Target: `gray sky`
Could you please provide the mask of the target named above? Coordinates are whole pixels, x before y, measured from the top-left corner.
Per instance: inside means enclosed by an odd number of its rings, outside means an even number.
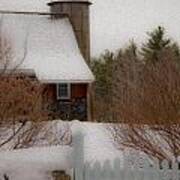
[[[93,0],[93,4],[91,7],[91,47],[93,56],[98,55],[106,49],[114,50],[120,47],[126,46],[130,39],[133,39],[140,44],[144,40],[146,36],[146,32],[159,25],[163,25],[166,29],[168,34],[177,41],[180,41],[180,0]],[[51,0],[10,0],[12,1],[4,0],[0,0],[0,9],[19,10],[29,10],[38,11],[47,10],[46,3]]]
[[[95,0],[92,9],[91,17],[92,48],[92,54],[96,55],[103,51],[103,49],[109,49],[113,50],[124,46],[128,43],[130,39],[133,39],[139,43],[145,39],[147,31],[151,31],[155,27],[159,25],[163,25],[166,29],[168,34],[176,41],[180,41],[180,0]]]

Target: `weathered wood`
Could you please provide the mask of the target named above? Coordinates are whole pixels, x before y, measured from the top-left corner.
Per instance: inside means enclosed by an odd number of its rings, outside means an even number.
[[[54,180],[71,180],[71,177],[68,175],[63,171],[53,171],[52,174]]]
[[[4,10],[0,10],[0,14],[18,14],[33,15],[37,15],[41,16],[42,14],[42,16],[47,15],[51,16],[54,15],[58,15],[58,17],[65,18],[63,17],[67,17],[69,16],[65,13],[56,13],[42,12],[28,11],[12,11]]]

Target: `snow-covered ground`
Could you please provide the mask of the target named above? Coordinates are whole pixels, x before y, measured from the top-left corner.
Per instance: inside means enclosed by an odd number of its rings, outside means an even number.
[[[76,121],[72,124],[71,128],[74,135],[77,129],[82,129],[80,130],[84,136],[84,155],[85,161],[93,162],[97,161],[101,161],[102,162],[108,159],[111,160],[112,160],[117,157],[123,158],[122,157],[122,152],[116,149],[114,145],[113,144],[113,139],[111,139],[111,135],[109,131],[108,132],[108,127],[106,124],[88,123],[79,123]]]
[[[73,143],[70,145],[64,145],[48,146],[46,139],[40,139],[39,144],[35,143],[33,147],[25,149],[2,151],[0,153],[0,179],[6,174],[11,179],[16,180],[31,180],[41,180],[51,179],[50,172],[54,170],[70,170],[73,166],[73,162],[74,158],[73,153]],[[77,132],[77,131],[82,133],[84,137],[84,148],[83,146],[84,154],[84,160],[87,162],[92,163],[96,161],[104,162],[108,159],[112,161],[117,157],[122,158],[122,152],[118,150],[113,146],[113,142],[109,133],[107,129],[107,125],[102,124],[90,123],[82,123],[78,121],[69,122],[55,121],[47,122],[48,126],[51,126],[51,129],[46,129],[51,131],[51,136],[55,135],[57,139],[58,131],[62,131],[63,127],[67,127],[68,124],[69,129],[72,133],[72,138]],[[40,147],[42,143],[43,147]],[[35,146],[40,146],[36,148]],[[7,146],[8,148],[11,146]],[[43,143],[46,142],[46,144]]]
[[[2,177],[5,173],[11,179],[24,180],[28,179],[26,180],[38,179],[36,180],[45,179],[49,179],[50,176],[52,171],[61,169],[64,170],[71,169],[72,165],[72,160],[71,156],[72,152],[72,148],[65,146],[59,147],[61,146],[53,146],[55,147],[37,148],[33,148],[18,150],[2,152],[0,154],[0,174]]]

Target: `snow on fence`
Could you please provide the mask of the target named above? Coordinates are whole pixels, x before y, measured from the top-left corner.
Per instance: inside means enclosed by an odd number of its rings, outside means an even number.
[[[179,171],[177,168],[177,164],[174,164],[173,168],[171,170],[168,165],[167,167],[167,163],[166,160],[163,164],[162,168],[161,168],[157,166],[149,166],[141,168],[139,168],[135,166],[134,168],[130,167],[125,167],[121,168],[119,159],[115,159],[113,165],[111,165],[109,161],[106,162],[101,166],[100,162],[96,162],[96,163],[92,165],[86,164],[85,165],[83,169],[82,169],[78,171],[82,174],[78,174],[83,177],[83,180],[179,180]]]
[[[81,133],[77,133],[74,137],[74,179],[77,180],[180,180],[180,175],[179,164],[174,162],[175,163],[169,163],[169,162],[165,160],[161,162],[157,160],[143,160],[139,158],[138,157],[134,163],[129,163],[129,162],[128,158],[124,158],[123,165],[120,159],[116,159],[112,161],[107,161],[102,164],[102,162],[98,162],[98,161],[92,164],[84,162],[83,141],[84,141],[83,136]]]

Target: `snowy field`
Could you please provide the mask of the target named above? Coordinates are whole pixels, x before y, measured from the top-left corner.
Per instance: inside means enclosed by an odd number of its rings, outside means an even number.
[[[12,141],[5,147],[9,150],[4,149],[0,151],[0,180],[1,180],[6,173],[11,180],[42,180],[47,180],[51,179],[51,172],[54,170],[64,170],[68,171],[73,168],[73,142],[68,145],[62,145],[62,139],[58,141],[58,136],[62,138],[62,133],[68,129],[68,133],[72,135],[72,138],[79,130],[84,136],[84,157],[86,162],[92,163],[96,161],[104,162],[108,159],[112,161],[114,158],[118,157],[122,158],[122,152],[118,151],[113,145],[113,142],[110,135],[106,125],[102,124],[90,123],[82,123],[78,121],[69,122],[55,121],[47,122],[46,128],[41,130],[46,129],[51,132],[51,137],[42,137],[42,133],[39,133],[36,143],[33,144],[33,146],[25,149],[11,150],[11,146],[13,145],[14,141]],[[49,139],[55,139],[54,143],[48,144]]]

